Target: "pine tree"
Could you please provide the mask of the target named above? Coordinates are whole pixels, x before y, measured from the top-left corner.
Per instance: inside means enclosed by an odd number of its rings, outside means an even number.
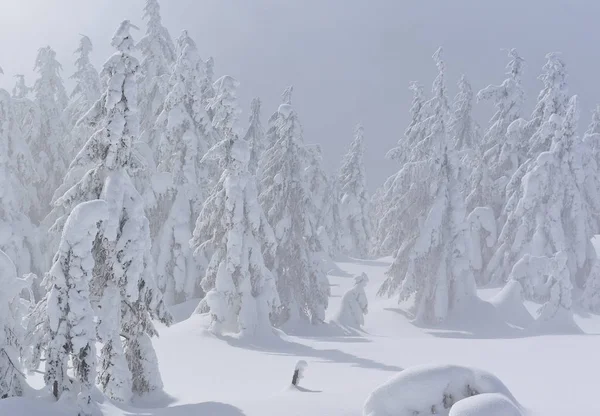
[[[274,129],[275,143],[265,151],[259,168],[261,185],[261,192],[259,199],[268,221],[274,229],[277,245],[277,249],[273,260],[268,260],[267,267],[274,272],[277,278],[277,287],[282,307],[281,313],[274,319],[278,326],[288,322],[293,323],[302,320],[316,324],[324,321],[330,290],[328,281],[323,269],[322,261],[323,255],[317,231],[314,205],[303,168],[309,164],[309,156],[303,142],[302,131],[297,115],[291,104],[281,104],[276,116],[271,117]]]
[[[34,101],[40,112],[40,128],[30,145],[40,176],[47,180],[38,183],[37,188],[39,200],[38,218],[43,218],[49,209],[53,193],[60,183],[66,171],[69,140],[67,130],[64,124],[62,114],[67,105],[68,99],[60,74],[62,67],[56,59],[56,53],[50,46],[39,49],[34,69],[40,74],[34,85],[33,90],[35,97]]]
[[[84,123],[77,124],[77,122],[92,106],[97,101],[101,94],[101,84],[98,72],[90,60],[90,55],[93,49],[92,43],[89,37],[81,35],[79,46],[76,50],[77,58],[75,62],[75,66],[76,70],[70,78],[75,82],[75,86],[70,95],[69,103],[65,111],[65,116],[68,129],[72,129],[69,156],[74,157],[77,151],[79,151],[87,139],[93,132],[92,128]]]
[[[5,253],[0,250],[0,283],[2,287],[0,294],[0,375],[0,399],[23,395],[26,384],[21,363],[22,350],[25,346],[25,332],[21,323],[23,315],[20,299],[20,292],[29,285],[22,279],[17,278],[17,272],[13,263]]]
[[[266,145],[265,136],[265,132],[260,120],[261,112],[261,102],[260,98],[254,98],[251,103],[251,111],[249,119],[249,125],[244,138],[249,144],[250,148],[250,160],[248,169],[251,174],[256,174],[259,162],[265,150]]]
[[[500,234],[497,248],[491,271],[491,281],[501,282],[506,280],[516,262],[526,254],[539,257],[551,257],[558,252],[564,252],[567,256],[567,267],[574,286],[582,288],[596,260],[595,251],[591,242],[592,237],[599,231],[595,215],[600,207],[597,195],[589,195],[585,185],[587,178],[597,178],[597,170],[595,164],[586,163],[584,142],[576,135],[579,115],[577,98],[573,97],[570,101],[566,116],[562,118],[554,114],[542,127],[552,131],[553,142],[550,151],[541,153],[530,165],[521,182],[520,191],[513,196],[521,196],[515,206],[512,202],[507,207],[508,218]]]
[[[250,151],[247,141],[231,135],[212,149],[208,156],[220,159],[225,169],[219,181],[208,198],[198,218],[191,243],[206,271],[201,285],[207,294],[198,307],[197,312],[208,312],[211,317],[211,329],[217,333],[230,332],[246,336],[269,333],[271,327],[270,315],[278,311],[279,303],[275,278],[266,266],[263,254],[272,261],[275,254],[275,237],[259,203],[255,178],[248,170]]]
[[[473,93],[471,85],[463,74],[458,84],[459,91],[454,100],[453,107],[453,113],[448,127],[450,136],[454,139],[454,146],[457,151],[462,153],[473,149],[478,141],[479,131],[479,127],[472,117],[472,111]]]
[[[367,257],[371,235],[370,200],[367,189],[364,161],[364,128],[359,124],[355,131],[355,136],[347,153],[344,157],[338,176],[341,195],[341,213],[343,224],[342,229],[344,233],[342,246],[345,253],[362,258]]]
[[[214,61],[213,57],[209,57],[207,61],[204,64],[204,77],[201,82],[201,88],[202,106],[206,109],[209,116],[212,121],[213,115],[212,109],[208,108],[209,103],[215,95],[214,85]]]
[[[32,90],[32,88],[26,85],[25,78],[24,74],[16,74],[15,77],[17,80],[13,88],[12,93],[13,98],[20,99],[27,98]]]
[[[100,76],[90,60],[90,55],[93,49],[92,43],[89,37],[81,35],[79,46],[76,50],[77,58],[75,62],[76,72],[69,78],[75,81],[75,86],[70,96],[70,101],[66,111],[70,128],[72,128],[82,115],[86,113],[93,104],[97,101],[101,94]],[[80,146],[75,148],[79,150]]]
[[[203,65],[193,41],[185,31],[178,41],[180,51],[170,82],[171,88],[157,122],[158,130],[163,132],[159,148],[160,160],[158,170],[170,175],[170,194],[162,197],[167,199],[168,208],[165,216],[157,223],[160,227],[156,249],[158,283],[168,302],[183,301],[198,295],[199,283],[197,276],[198,272],[189,245],[195,221],[198,217],[209,191],[207,173],[201,162],[203,157],[214,141],[211,123],[206,112],[202,106],[200,84],[203,73]]]
[[[11,98],[7,91],[0,89],[0,230],[0,250],[4,251],[16,265],[19,276],[34,271],[38,271],[42,260],[37,241],[37,231],[31,219],[36,213],[38,203],[35,185],[39,180],[34,162],[28,146],[23,138],[15,110],[15,99]]]
[[[324,171],[322,153],[321,149],[319,145],[306,145],[309,157],[308,164],[305,168],[305,174],[315,211],[312,216],[316,219],[316,225],[321,247],[330,258],[329,260],[336,257],[340,253],[341,247],[341,233],[342,223],[339,204],[339,194],[335,180]]]
[[[552,142],[552,131],[544,128],[550,120],[552,115],[565,116],[567,110],[569,98],[568,91],[566,65],[560,58],[558,53],[550,53],[546,55],[547,61],[543,68],[543,72],[538,78],[545,84],[538,97],[537,103],[531,117],[532,125],[537,129],[531,138],[529,142],[528,156],[534,159],[541,153],[550,149]]]
[[[416,162],[404,165],[404,175],[412,180],[416,192],[422,194],[421,199],[413,202],[422,206],[416,211],[412,211],[417,217],[415,225],[396,254],[394,261],[387,272],[388,278],[378,292],[390,296],[397,294],[402,301],[415,294],[415,317],[418,322],[433,323],[446,320],[459,305],[474,296],[474,280],[470,267],[468,255],[466,215],[458,178],[458,161],[447,133],[447,122],[449,115],[444,78],[446,69],[439,49],[433,57],[440,71],[433,85],[433,96],[428,105],[432,114],[425,121],[428,131],[426,138],[416,146],[412,158]]]
[[[160,11],[160,6],[158,0],[145,0],[144,17],[147,21],[146,35],[141,39],[137,45],[142,57],[140,65],[138,85],[139,89],[140,131],[151,140],[153,136],[151,132],[167,93],[167,87],[173,64],[177,57],[174,43],[167,29],[163,26]],[[154,153],[159,143],[149,142],[150,147]]]
[[[91,391],[93,386],[96,372],[96,358],[94,313],[90,301],[90,286],[94,267],[93,246],[96,240],[100,224],[108,218],[107,202],[100,200],[84,202],[74,208],[64,227],[59,249],[54,259],[54,263],[45,279],[49,289],[45,302],[47,315],[47,328],[49,332],[49,341],[46,352],[45,373],[44,377],[46,384],[58,399],[64,391],[72,390],[72,385],[67,372],[68,360],[72,360],[74,368],[74,375],[79,385],[78,400],[81,407],[80,415],[92,415]]]
[[[372,247],[372,254],[376,256],[392,255],[401,245],[403,231],[399,228],[404,224],[396,220],[402,215],[402,205],[399,200],[404,193],[406,184],[403,179],[402,167],[397,174],[390,177],[385,181],[374,204],[375,210],[375,223]],[[426,101],[422,85],[412,81],[409,88],[413,93],[413,99],[410,111],[411,121],[398,145],[387,153],[387,158],[398,161],[403,166],[408,162],[411,156],[411,150],[417,144],[423,141],[427,133],[427,127],[425,121],[429,115],[429,108],[430,102]]]
[[[109,216],[94,245],[93,255],[96,262],[90,295],[98,300],[95,306],[99,312],[98,321],[98,336],[103,345],[100,355],[99,384],[108,396],[117,400],[128,400],[132,392],[142,394],[162,387],[155,354],[149,338],[157,334],[150,319],[157,319],[167,324],[172,321],[154,279],[148,220],[145,215],[143,201],[132,182],[129,173],[140,167],[132,152],[132,141],[138,135],[139,124],[136,111],[137,91],[135,77],[139,64],[132,54],[134,43],[129,31],[136,26],[125,20],[114,35],[111,43],[117,50],[104,65],[102,76],[108,79],[107,90],[85,116],[98,121],[98,130],[90,138],[71,164],[71,170],[92,165],[82,178],[62,196],[56,200],[56,207],[62,207],[67,216],[79,203],[95,199],[105,200],[108,205]],[[62,231],[65,218],[65,214],[56,221],[54,228]]]
[[[214,97],[208,102],[207,110],[212,114],[212,125],[216,132],[223,138],[237,134],[236,125],[238,121],[238,117],[241,112],[237,102],[237,93],[236,91],[239,86],[239,82],[231,76],[226,75],[216,80],[213,86],[215,93]]]

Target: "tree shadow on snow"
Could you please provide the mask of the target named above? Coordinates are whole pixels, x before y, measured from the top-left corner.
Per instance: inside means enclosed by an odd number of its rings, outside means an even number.
[[[143,413],[143,415],[154,416],[183,416],[198,415],[231,416],[244,416],[244,413],[239,408],[225,403],[217,402],[204,402],[202,403],[181,405],[159,409],[152,413]]]
[[[335,349],[318,349],[287,339],[286,334],[281,337],[273,337],[267,340],[263,339],[240,339],[224,336],[217,337],[234,347],[248,349],[257,351],[272,355],[278,355],[304,357],[308,357],[326,362],[337,363],[346,363],[357,367],[397,372],[404,370],[396,366],[388,365],[375,361],[357,356]],[[336,343],[340,339],[335,339]]]

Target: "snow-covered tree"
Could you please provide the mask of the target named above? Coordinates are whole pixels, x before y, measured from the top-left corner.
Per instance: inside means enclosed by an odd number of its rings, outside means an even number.
[[[344,157],[338,176],[338,180],[341,196],[340,202],[341,206],[340,210],[343,223],[342,249],[345,253],[362,258],[367,257],[371,235],[370,199],[367,188],[364,161],[364,130],[361,124],[355,128],[355,136],[348,151]]]
[[[459,92],[454,99],[453,106],[453,113],[449,125],[449,133],[454,141],[455,149],[460,152],[468,151],[474,148],[478,141],[479,131],[479,127],[473,118],[472,113],[473,92],[471,85],[463,74],[458,84]]]
[[[191,244],[206,271],[202,284],[206,294],[196,311],[210,313],[212,330],[218,333],[229,332],[238,333],[242,336],[252,336],[260,333],[267,334],[271,328],[270,316],[278,311],[279,301],[275,278],[266,266],[263,254],[272,262],[275,255],[275,237],[258,201],[256,179],[248,170],[251,149],[246,141],[235,136],[230,136],[213,148],[207,157],[219,158],[225,169],[218,183],[207,200],[197,221]]]
[[[413,229],[408,233],[391,266],[387,272],[388,278],[381,287],[379,293],[390,296],[398,294],[401,301],[415,295],[415,317],[417,321],[432,323],[442,321],[449,317],[459,305],[474,296],[474,278],[470,267],[468,247],[466,213],[458,175],[458,160],[447,130],[447,122],[449,115],[444,78],[446,69],[439,49],[434,56],[439,72],[433,86],[433,96],[428,105],[432,114],[425,121],[429,134],[414,150],[413,162],[404,166],[405,175],[412,181],[416,192],[422,195],[420,199],[414,200],[412,204],[421,204],[420,209],[411,212],[417,216]],[[425,159],[417,160],[423,155],[427,155]]]
[[[532,299],[543,303],[538,312],[538,321],[545,321],[549,320],[560,314],[569,313],[572,305],[572,287],[568,265],[568,254],[561,251],[550,257],[526,254],[513,266],[509,279],[518,281],[523,288],[524,296],[528,299]]]
[[[32,90],[32,88],[26,85],[25,78],[24,74],[16,74],[15,77],[17,80],[12,90],[12,97],[18,99],[27,98]]]
[[[146,35],[136,45],[141,54],[141,60],[139,74],[139,88],[140,130],[151,138],[150,131],[153,127],[167,93],[167,87],[172,68],[177,56],[174,43],[167,29],[163,25],[158,0],[145,0],[144,17],[147,21]],[[159,143],[149,143],[154,152]]]
[[[209,116],[212,120],[213,115],[212,111],[208,107],[209,103],[215,95],[214,85],[214,61],[213,57],[209,57],[204,64],[204,77],[201,82],[201,94],[203,107],[206,109]]]
[[[215,93],[214,97],[208,102],[207,109],[212,115],[212,123],[213,127],[219,134],[222,138],[226,138],[236,134],[236,125],[238,121],[238,117],[241,112],[237,100],[237,90],[239,83],[235,78],[226,75],[216,80],[213,86]]]
[[[334,319],[334,321],[346,327],[353,328],[360,328],[364,323],[364,317],[368,312],[368,300],[365,291],[365,287],[369,280],[366,274],[362,273],[361,275],[355,277],[355,283],[353,287],[343,294],[340,309]]]
[[[39,200],[39,205],[38,209],[40,218],[44,216],[49,210],[53,193],[60,183],[66,171],[69,141],[67,129],[63,121],[63,112],[67,105],[68,99],[60,73],[62,67],[56,59],[56,53],[50,46],[39,49],[37,56],[34,69],[39,73],[39,77],[36,81],[33,88],[35,98],[34,102],[40,110],[40,127],[36,137],[32,137],[30,145],[39,174],[46,180],[38,182],[37,188]]]
[[[401,229],[403,223],[397,220],[402,214],[403,209],[399,199],[406,191],[408,184],[401,180],[402,168],[399,173],[388,178],[378,192],[378,197],[373,205],[375,213],[373,238],[371,250],[372,254],[376,256],[391,255],[400,247],[403,233]],[[428,117],[430,102],[425,100],[423,87],[415,82],[411,82],[409,87],[413,94],[413,99],[410,111],[411,121],[398,145],[387,153],[386,157],[399,162],[404,166],[410,159],[412,150],[416,144],[422,142],[427,135],[427,127],[425,121]]]
[[[75,379],[80,391],[76,391],[81,409],[80,415],[92,415],[91,393],[96,373],[96,331],[94,321],[94,313],[90,301],[90,286],[94,267],[93,248],[101,223],[108,218],[108,209],[105,201],[97,200],[82,203],[74,208],[64,227],[59,249],[54,259],[54,263],[45,279],[50,290],[45,301],[47,314],[47,327],[49,331],[49,341],[46,351],[45,373],[44,380],[57,399],[66,391],[73,390],[73,385],[67,373],[68,362],[72,359]]]
[[[269,118],[267,128],[265,135],[266,140],[265,149],[267,149],[273,146],[279,138],[278,133],[278,128],[279,122],[278,120],[280,115],[277,109]],[[292,98],[293,92],[293,86],[287,86],[281,95],[283,105],[284,104],[291,105]]]
[[[249,118],[249,125],[244,138],[249,143],[251,154],[250,152],[249,171],[252,174],[256,174],[259,162],[266,147],[265,134],[260,118],[261,114],[261,102],[260,98],[254,98],[251,103],[251,110]]]
[[[178,42],[181,46],[170,82],[171,88],[157,122],[163,134],[159,149],[159,172],[166,172],[170,177],[170,192],[162,198],[168,198],[168,209],[164,218],[160,218],[158,242],[155,247],[157,262],[157,276],[159,285],[169,303],[185,300],[198,295],[199,284],[198,273],[189,245],[195,221],[198,217],[209,191],[207,172],[201,160],[214,141],[211,122],[201,102],[200,82],[203,72],[203,64],[197,52],[196,46],[185,31]]]
[[[30,218],[36,213],[35,209],[38,203],[35,185],[39,179],[29,147],[23,138],[15,110],[14,100],[7,91],[0,89],[0,247],[12,260],[16,265],[19,275],[38,270],[41,260],[37,239],[36,229]]]
[[[323,254],[320,245],[314,212],[314,206],[304,170],[309,164],[309,154],[303,142],[302,129],[296,112],[290,104],[281,104],[277,116],[273,116],[276,138],[275,143],[265,151],[259,167],[261,186],[260,202],[268,220],[274,230],[277,243],[277,249],[273,260],[268,260],[267,267],[274,272],[277,278],[277,287],[282,306],[281,312],[274,320],[279,325],[305,320],[315,324],[323,322],[330,292],[329,284],[322,263]]]
[[[84,166],[92,166],[79,181],[54,203],[66,213],[58,218],[53,228],[62,230],[67,215],[79,204],[90,200],[101,199],[107,202],[109,215],[94,245],[93,254],[95,264],[90,291],[98,314],[98,336],[103,345],[100,354],[100,370],[98,380],[103,390],[109,397],[119,400],[128,400],[132,393],[142,394],[163,387],[150,337],[157,335],[151,320],[156,319],[168,324],[171,320],[155,281],[148,221],[145,215],[143,201],[132,182],[129,173],[140,166],[132,152],[132,141],[138,135],[139,125],[136,108],[137,100],[137,87],[135,77],[139,62],[131,55],[135,45],[129,32],[133,25],[128,21],[123,21],[110,42],[117,50],[103,66],[103,76],[108,79],[107,90],[85,116],[98,121],[98,129],[90,138],[71,164],[71,170]]]
[[[485,150],[495,146],[502,147],[504,142],[507,129],[510,124],[521,116],[522,108],[524,101],[524,91],[522,85],[522,77],[525,66],[525,61],[518,53],[516,49],[512,49],[507,52],[510,60],[506,67],[507,71],[506,73],[507,77],[500,85],[490,85],[477,93],[477,101],[492,100],[497,110],[490,121],[490,126],[484,136],[483,142],[485,146]]]
[[[12,261],[4,252],[0,251],[0,283],[2,288],[0,295],[0,399],[17,396],[22,396],[26,387],[25,378],[21,363],[22,351],[25,346],[24,341],[25,331],[22,325],[23,311],[20,298],[20,292],[27,288],[28,283],[24,280],[17,278],[17,271]]]
[[[543,68],[543,72],[538,78],[545,84],[538,97],[537,103],[531,117],[532,122],[535,127],[539,127],[530,139],[528,153],[529,157],[535,158],[541,153],[550,149],[552,142],[552,138],[544,128],[544,126],[550,119],[552,115],[558,115],[564,117],[568,107],[569,98],[568,91],[566,65],[562,60],[559,53],[550,53],[546,55],[547,61]]]
[[[573,97],[570,101],[566,116],[562,118],[554,114],[541,128],[554,131],[552,147],[549,151],[540,154],[523,176],[519,192],[514,192],[513,199],[519,197],[518,202],[510,201],[507,205],[507,220],[499,237],[498,246],[491,264],[491,281],[501,282],[506,280],[516,262],[526,254],[533,256],[551,257],[558,252],[564,252],[567,256],[567,267],[574,286],[582,288],[596,260],[596,255],[591,240],[598,231],[598,226],[595,214],[600,208],[600,201],[595,188],[591,196],[585,184],[591,178],[597,178],[597,170],[595,164],[585,163],[585,144],[577,135],[579,113],[577,97]]]
[[[101,95],[101,87],[99,73],[90,61],[90,55],[93,49],[92,43],[89,37],[81,35],[79,46],[76,50],[77,58],[75,62],[75,73],[69,78],[75,81],[75,86],[70,96],[70,101],[66,110],[66,115],[69,128],[72,128],[81,116],[85,114]],[[75,143],[77,152],[81,147],[79,143]]]
[[[321,248],[333,259],[339,254],[341,246],[342,222],[339,207],[339,193],[335,183],[335,179],[328,176],[323,167],[322,152],[319,145],[308,145],[306,147],[309,157],[308,164],[305,168],[306,181],[309,185],[309,189],[315,210],[313,216],[316,220],[317,231],[319,236]]]

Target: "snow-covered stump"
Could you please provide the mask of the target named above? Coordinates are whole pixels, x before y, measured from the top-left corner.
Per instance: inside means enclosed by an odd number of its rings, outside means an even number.
[[[368,312],[368,300],[365,291],[365,287],[369,280],[366,274],[364,272],[359,276],[355,277],[355,285],[343,295],[339,311],[337,313],[333,319],[333,321],[345,327],[359,329],[364,323],[364,317]]]
[[[363,416],[417,416],[434,415],[447,416],[451,414],[455,416],[464,414],[451,412],[453,406],[468,398],[482,394],[494,393],[502,396],[513,405],[516,409],[520,409],[520,405],[507,388],[497,377],[485,371],[473,368],[450,365],[424,365],[413,367],[403,371],[395,377],[373,391],[368,398],[363,409]],[[483,413],[477,415],[486,416],[490,415]]]

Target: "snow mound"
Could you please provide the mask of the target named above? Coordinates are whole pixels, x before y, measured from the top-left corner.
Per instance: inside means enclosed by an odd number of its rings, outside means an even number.
[[[449,411],[456,402],[475,395],[487,393],[498,393],[518,407],[518,403],[503,383],[493,375],[485,371],[473,368],[450,365],[422,365],[405,370],[372,392],[364,405],[363,416],[396,416],[449,415]]]
[[[488,393],[470,397],[460,401],[453,406],[449,412],[449,416],[523,416],[523,414],[515,404],[501,394],[495,393]]]
[[[506,285],[500,292],[489,301],[495,307],[499,314],[507,323],[523,328],[529,327],[535,320],[524,305],[523,289],[519,281],[511,280]]]
[[[553,316],[548,319],[538,318],[532,324],[529,329],[534,335],[564,335],[583,334],[584,332],[574,320],[572,311],[560,307]]]

